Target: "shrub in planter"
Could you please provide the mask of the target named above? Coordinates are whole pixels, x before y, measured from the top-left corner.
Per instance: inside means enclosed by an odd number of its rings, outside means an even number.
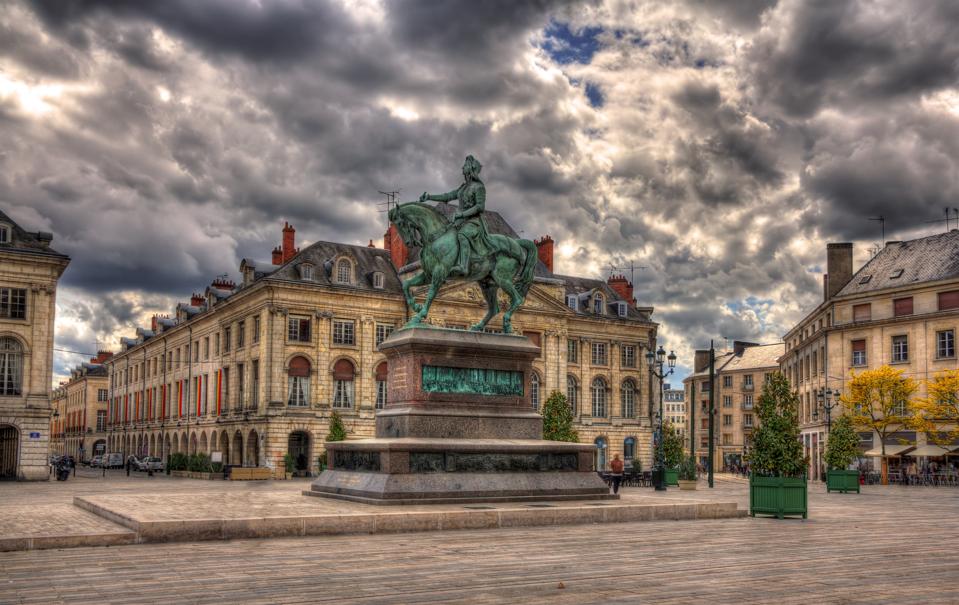
[[[566,396],[559,391],[554,390],[549,396],[544,404],[542,413],[543,421],[543,439],[548,440],[566,442],[579,442],[578,433],[573,427],[574,420],[572,410],[569,405]]]
[[[285,471],[288,475],[293,473],[295,469],[295,460],[291,454],[288,453],[284,455],[283,460],[285,468]]]
[[[202,472],[206,473],[211,472],[211,462],[209,456],[203,453],[198,453],[190,456],[189,458],[187,470],[194,472]]]
[[[806,476],[807,460],[803,454],[798,421],[799,397],[793,392],[787,379],[777,371],[764,385],[756,407],[760,425],[754,432],[752,446],[747,457],[751,470],[750,481],[750,512],[753,517],[756,513],[774,515],[778,517],[797,515],[807,518],[808,510]]]
[[[695,490],[697,479],[697,464],[694,456],[690,456],[681,462],[678,471],[678,481],[680,489],[687,490]]]
[[[317,461],[317,469],[321,472],[327,469],[327,455],[325,451],[324,453],[318,456]]]
[[[859,438],[854,429],[851,419],[848,415],[843,415],[833,423],[828,437],[824,459],[828,467],[827,474],[827,492],[836,491],[845,493],[853,491],[860,494],[859,473],[855,470],[847,470],[851,463],[859,456]]]
[[[637,457],[632,459],[631,467],[633,471],[637,473],[642,472],[642,463],[641,459]]]
[[[668,485],[678,485],[678,468],[684,457],[683,440],[671,422],[666,422],[663,427],[663,432],[657,454],[663,462],[665,467],[665,483]]]
[[[188,464],[188,457],[186,453],[178,452],[180,453],[175,453],[170,456],[169,469],[172,471],[182,471],[187,470]]]
[[[211,465],[211,472],[216,473],[222,473],[223,471],[223,466],[224,466],[222,462],[212,462]]]

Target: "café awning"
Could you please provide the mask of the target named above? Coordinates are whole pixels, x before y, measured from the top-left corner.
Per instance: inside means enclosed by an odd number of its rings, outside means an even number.
[[[885,450],[886,456],[900,456],[916,447],[915,445],[886,445]],[[882,451],[881,447],[877,447],[865,452],[862,456],[865,457],[878,457],[882,456]]]
[[[945,455],[948,451],[947,448],[929,444],[918,447],[914,450],[904,455],[912,457],[937,457]],[[888,446],[887,451],[888,453]]]

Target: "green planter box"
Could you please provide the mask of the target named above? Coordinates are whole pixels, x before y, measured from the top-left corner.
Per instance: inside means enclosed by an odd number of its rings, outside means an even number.
[[[845,493],[853,492],[860,493],[859,472],[854,470],[829,470],[827,473],[827,479],[826,483],[827,493],[834,491]]]
[[[787,516],[797,516],[801,515],[803,519],[807,518],[808,510],[807,483],[805,478],[771,477],[760,477],[751,475],[749,484],[750,490],[750,513],[754,518],[756,514],[771,515],[781,519]]]
[[[666,469],[665,474],[665,482],[667,486],[678,486],[678,469]]]

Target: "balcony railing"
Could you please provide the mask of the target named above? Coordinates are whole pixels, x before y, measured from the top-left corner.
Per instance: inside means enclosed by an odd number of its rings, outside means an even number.
[[[750,403],[742,403],[741,405],[741,409],[747,411],[749,411],[754,409],[754,404]]]
[[[747,391],[754,391],[754,383],[744,383],[742,386],[742,390]]]

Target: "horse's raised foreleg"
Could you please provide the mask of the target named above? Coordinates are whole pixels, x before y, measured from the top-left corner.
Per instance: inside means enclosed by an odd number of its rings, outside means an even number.
[[[499,288],[493,280],[485,280],[481,286],[482,292],[487,304],[487,313],[481,321],[470,327],[470,331],[482,331],[488,323],[499,311],[497,294]]]
[[[415,314],[421,311],[421,307],[415,300],[411,292],[411,288],[415,286],[419,286],[427,282],[427,275],[422,271],[408,280],[402,281],[402,287],[404,295],[406,299],[407,305]]]
[[[431,277],[430,287],[420,311],[407,323],[405,327],[411,327],[420,323],[426,318],[432,303],[439,291],[446,278],[446,275],[434,272]]]
[[[526,298],[523,295],[516,287],[513,280],[519,264],[514,260],[510,258],[502,258],[496,262],[492,272],[492,276],[498,286],[504,290],[510,298],[510,304],[503,317],[503,333],[512,333],[511,319],[514,312],[522,305]]]

